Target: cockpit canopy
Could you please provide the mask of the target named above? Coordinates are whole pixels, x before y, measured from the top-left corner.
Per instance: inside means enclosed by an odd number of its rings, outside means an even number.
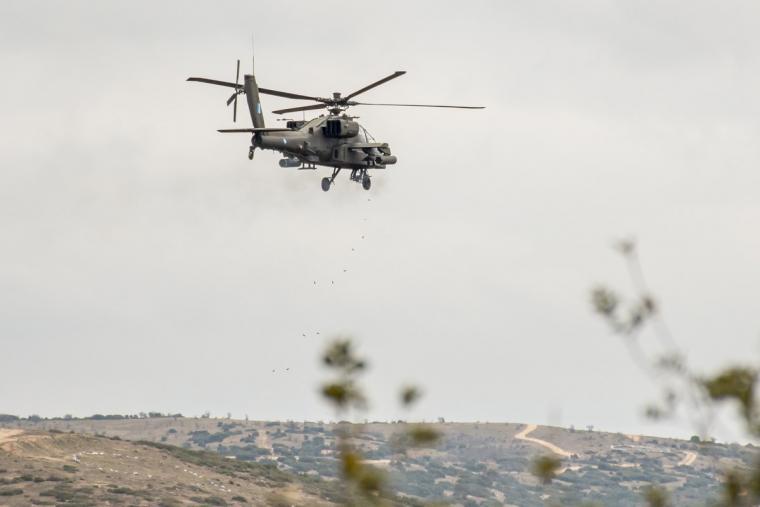
[[[337,118],[333,119],[329,119],[322,125],[322,131],[324,136],[330,138],[348,138],[358,136],[360,128],[359,124],[351,120],[342,118]]]
[[[306,121],[300,120],[288,120],[286,123],[286,128],[291,129],[300,129],[305,123],[306,125]]]

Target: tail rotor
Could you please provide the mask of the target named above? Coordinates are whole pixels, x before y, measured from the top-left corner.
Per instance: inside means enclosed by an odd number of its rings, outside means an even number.
[[[236,77],[235,84],[235,92],[228,98],[227,103],[228,106],[234,102],[233,111],[233,122],[236,122],[237,102],[237,98],[239,94],[243,92],[243,88],[239,84],[240,61],[238,58],[237,63]]]
[[[236,122],[237,100],[238,95],[237,90],[235,94],[233,113],[233,122]],[[236,79],[235,83],[237,88],[239,81],[240,61],[238,58],[237,62]]]

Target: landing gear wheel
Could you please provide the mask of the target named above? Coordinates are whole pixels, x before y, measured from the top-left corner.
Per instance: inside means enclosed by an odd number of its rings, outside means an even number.
[[[331,182],[330,178],[326,177],[324,177],[321,181],[321,186],[322,190],[326,192],[329,191],[329,190],[331,186]]]
[[[370,190],[371,186],[371,180],[369,176],[365,174],[362,179],[362,185],[365,191],[366,190]]]
[[[254,148],[252,145],[249,149],[248,155],[248,159],[251,160],[253,159],[254,155]]]

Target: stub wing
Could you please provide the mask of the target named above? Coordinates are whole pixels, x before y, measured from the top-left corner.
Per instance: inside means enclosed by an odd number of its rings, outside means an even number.
[[[356,151],[361,150],[365,150],[373,148],[378,148],[388,147],[387,143],[350,143],[346,145],[347,149]]]

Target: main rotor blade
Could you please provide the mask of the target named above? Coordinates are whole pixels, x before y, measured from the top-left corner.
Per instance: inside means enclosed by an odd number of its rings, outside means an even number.
[[[349,99],[382,84],[390,80],[405,74],[407,71],[397,71],[392,74],[388,76],[354,92],[343,98]]]
[[[243,89],[243,86],[238,84],[222,81],[205,78],[195,77],[187,78],[187,81],[203,82],[204,83],[222,86],[230,87],[238,89]]]
[[[287,98],[304,100],[319,101],[324,100],[317,97],[307,96],[298,94],[270,89],[263,88],[259,88],[259,93],[277,96]]]
[[[383,106],[393,106],[416,107],[448,108],[471,109],[485,109],[485,106],[470,106],[448,105],[415,104],[388,103],[369,103],[353,102],[349,105],[360,105]]]
[[[292,112],[312,110],[323,109],[326,106],[323,104],[313,104],[315,105],[304,106],[291,108],[283,109],[272,111],[272,113],[277,114],[282,114]]]

